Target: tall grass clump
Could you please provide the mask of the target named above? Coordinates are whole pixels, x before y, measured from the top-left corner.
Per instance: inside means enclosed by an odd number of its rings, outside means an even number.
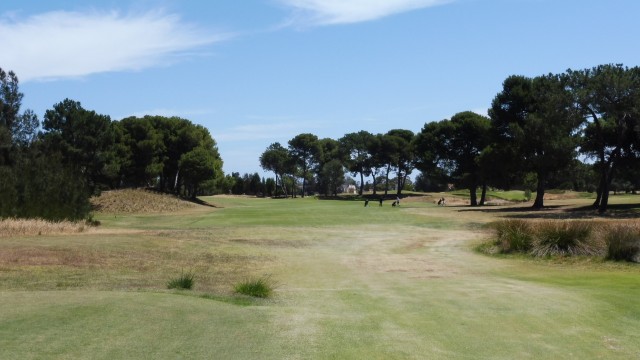
[[[609,228],[605,236],[606,248],[606,260],[636,262],[640,262],[640,227],[632,225],[621,224]]]
[[[192,272],[185,272],[183,271],[180,276],[170,279],[167,284],[167,289],[181,289],[188,290],[192,289],[194,284],[195,274]]]
[[[531,251],[534,256],[541,257],[556,255],[576,255],[581,256],[598,255],[602,251],[592,236],[595,227],[593,222],[581,221],[546,221],[536,223],[533,230],[535,237],[533,242]]]
[[[0,219],[0,237],[7,237],[27,235],[44,235],[53,234],[80,233],[86,231],[88,227],[86,222],[80,221],[53,221],[42,219],[28,219],[8,218],[6,219]]]
[[[528,252],[531,248],[533,240],[531,225],[529,222],[522,220],[506,220],[493,223],[492,226],[496,231],[497,235],[494,245],[498,248],[498,252],[501,253]]]
[[[241,294],[261,298],[267,298],[271,296],[273,292],[274,285],[271,280],[269,276],[264,276],[257,279],[246,280],[237,284],[235,287],[235,292]]]

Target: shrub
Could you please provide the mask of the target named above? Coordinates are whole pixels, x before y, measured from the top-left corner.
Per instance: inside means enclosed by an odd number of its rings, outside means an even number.
[[[188,290],[192,289],[194,282],[195,274],[192,272],[188,272],[186,273],[183,271],[180,276],[169,280],[167,284],[167,289],[184,289]]]
[[[618,225],[620,226],[610,228],[605,237],[607,248],[606,259],[609,260],[619,261],[640,262],[640,228],[629,225]]]
[[[273,284],[268,276],[264,276],[258,279],[247,280],[240,283],[235,286],[235,292],[241,294],[261,298],[266,298],[270,297],[273,291]]]
[[[540,257],[554,255],[597,255],[601,252],[599,248],[591,238],[594,228],[594,223],[585,221],[546,221],[537,223],[534,230],[535,234],[535,239],[532,245],[532,255]]]
[[[532,230],[529,222],[522,220],[504,220],[492,224],[497,233],[497,238],[494,244],[497,246],[500,253],[527,252],[531,249],[533,239],[532,234]]]

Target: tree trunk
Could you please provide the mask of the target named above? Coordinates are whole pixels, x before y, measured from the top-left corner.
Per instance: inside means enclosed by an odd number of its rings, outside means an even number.
[[[359,195],[361,196],[363,195],[364,183],[364,175],[362,170],[360,173],[361,182],[360,180]]]
[[[280,179],[281,183],[281,187],[283,191],[285,198],[288,198],[288,193],[286,185],[284,179],[285,179],[285,175],[283,174],[281,174]]]
[[[612,181],[614,174],[615,164],[611,164],[607,167],[609,168],[605,175],[605,179],[602,190],[601,201],[598,208],[598,212],[601,214],[606,212],[608,208],[608,202],[610,189]]]
[[[398,176],[398,181],[397,196],[400,196],[404,187],[408,174],[406,171],[403,176]]]
[[[372,185],[373,185],[372,194],[375,195],[377,194],[377,189],[376,191],[377,184],[376,179],[376,175],[377,169],[376,172],[372,172],[372,180],[373,178]]]
[[[546,176],[542,174],[538,174],[538,180],[536,192],[536,198],[532,207],[535,209],[542,209],[544,206],[544,196],[545,186]]]
[[[597,187],[596,194],[596,199],[593,204],[592,206],[597,209],[598,207],[599,209],[600,205],[602,198],[602,192],[604,187],[603,184],[604,180],[602,176],[601,177],[598,188]]]
[[[178,171],[177,169],[176,173],[173,186],[176,194],[179,194],[179,176],[180,172],[178,167]]]
[[[477,206],[478,204],[477,199],[477,195],[476,193],[477,189],[477,185],[473,184],[474,185],[471,185],[469,190],[470,192],[470,206]]]
[[[487,186],[487,184],[485,183],[483,183],[482,187],[482,191],[481,195],[480,204],[478,205],[483,206],[485,205],[486,198]]]
[[[610,183],[609,181],[605,181],[602,190],[601,200],[598,207],[598,212],[601,214],[606,212],[608,207],[609,191]]]
[[[297,198],[297,185],[296,176],[294,175],[292,175],[292,186],[291,190],[292,196],[293,198]]]
[[[389,180],[389,174],[391,169],[391,165],[389,163],[387,166],[385,177],[385,196],[388,195],[388,191],[389,185],[388,186]]]

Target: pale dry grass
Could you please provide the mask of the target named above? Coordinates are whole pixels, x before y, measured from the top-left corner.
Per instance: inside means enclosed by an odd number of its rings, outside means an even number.
[[[159,193],[142,189],[124,189],[120,190],[104,191],[100,196],[91,198],[91,203],[97,211],[107,213],[151,213],[172,212],[190,208],[196,206],[195,204],[180,198],[174,195]]]
[[[86,231],[90,226],[83,222],[77,222],[65,221],[55,222],[39,219],[11,219],[6,219],[0,220],[0,237],[8,237],[30,235],[46,235],[61,234],[80,233]]]

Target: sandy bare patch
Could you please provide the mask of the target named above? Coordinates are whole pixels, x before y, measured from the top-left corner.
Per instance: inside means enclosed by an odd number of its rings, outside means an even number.
[[[354,254],[343,258],[343,264],[365,273],[401,273],[408,278],[417,279],[428,279],[453,277],[458,275],[465,269],[469,267],[464,265],[473,254],[469,254],[468,247],[469,242],[484,237],[485,233],[474,233],[467,231],[439,230],[430,229],[426,232],[423,228],[421,232],[402,233],[390,239],[388,233],[386,238],[377,238],[369,234],[363,234],[360,243],[366,245]]]

